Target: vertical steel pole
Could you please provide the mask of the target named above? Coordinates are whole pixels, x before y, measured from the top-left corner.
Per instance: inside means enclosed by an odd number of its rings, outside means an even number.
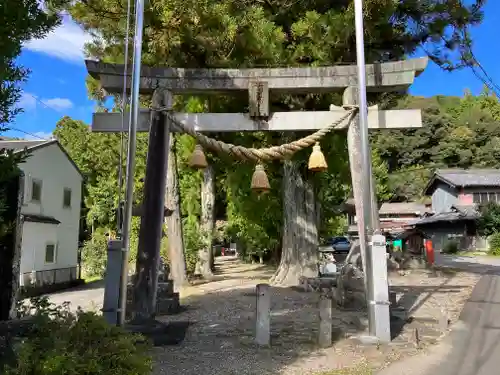
[[[122,117],[120,137],[120,162],[118,172],[118,179],[119,187],[117,217],[117,238],[121,240],[122,238],[122,220],[123,216],[122,203],[123,175],[123,164],[124,142],[124,136],[125,114],[128,100],[127,99],[127,83],[129,48],[130,11],[131,0],[127,0],[127,16],[125,37],[124,66],[123,88],[122,95],[122,112],[121,117]]]
[[[136,16],[134,50],[134,65],[132,81],[131,120],[129,123],[129,132],[126,173],[126,184],[125,205],[123,223],[122,240],[122,251],[123,257],[119,298],[119,325],[123,326],[125,322],[126,305],[127,299],[128,271],[128,255],[130,247],[130,231],[132,216],[133,195],[136,146],[136,134],[139,110],[140,105],[139,100],[141,61],[145,0],[136,0]]]
[[[366,89],[366,73],[364,49],[363,6],[362,0],[355,0],[355,24],[358,79],[359,105],[360,131],[362,163],[363,183],[365,188],[363,192],[363,214],[367,241],[370,243],[373,232],[372,215],[372,189],[373,185],[371,179],[371,159],[368,130],[368,125]],[[370,246],[366,246],[366,263],[364,266],[367,289],[369,328],[369,334],[375,336],[376,332],[375,319],[374,290],[374,277],[372,265],[372,254]]]

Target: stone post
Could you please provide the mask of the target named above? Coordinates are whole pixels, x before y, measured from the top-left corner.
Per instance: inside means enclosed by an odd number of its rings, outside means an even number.
[[[119,240],[111,240],[108,242],[106,271],[105,280],[105,284],[103,306],[102,310],[104,318],[109,324],[114,325],[118,323],[119,294],[120,292],[121,267],[122,259],[122,251],[121,247],[122,242]]]
[[[256,287],[257,304],[256,313],[256,335],[255,339],[257,344],[260,345],[265,346],[270,344],[270,288],[268,284],[258,284]]]
[[[320,347],[324,348],[332,346],[332,300],[325,294],[321,294],[319,302],[319,316],[320,320],[319,329],[318,343]]]
[[[386,238],[382,235],[377,234],[372,236],[372,241],[369,250],[373,254],[370,258],[373,272],[373,289],[369,295],[372,300],[367,302],[369,303],[368,309],[372,319],[370,324],[374,324],[373,332],[380,341],[386,343],[391,341],[390,312],[389,293],[387,268],[386,245]]]

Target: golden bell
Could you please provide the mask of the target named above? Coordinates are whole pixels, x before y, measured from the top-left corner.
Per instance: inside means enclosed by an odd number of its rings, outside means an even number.
[[[313,150],[310,156],[308,163],[308,169],[315,172],[323,172],[327,170],[328,166],[326,162],[325,157],[321,150],[319,143],[317,143],[313,146]]]
[[[202,147],[201,145],[196,145],[194,150],[190,157],[189,166],[193,168],[199,169],[203,169],[207,167],[208,165],[207,160]]]
[[[260,164],[256,165],[255,170],[252,176],[251,185],[251,189],[256,192],[260,193],[264,193],[269,191],[270,190],[270,186],[268,178],[263,166],[263,165]]]

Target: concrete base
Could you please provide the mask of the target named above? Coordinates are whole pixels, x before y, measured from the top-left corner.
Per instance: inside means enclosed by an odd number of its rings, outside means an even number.
[[[174,322],[166,324],[157,321],[153,319],[148,320],[133,320],[125,325],[125,329],[130,332],[139,333],[143,335],[152,342],[154,346],[176,345],[181,343],[184,339],[190,322]]]
[[[180,312],[181,308],[179,300],[179,293],[173,293],[171,297],[166,297],[158,298],[156,308],[156,315],[169,315],[176,314]]]
[[[169,315],[178,314],[181,310],[180,302],[179,293],[173,291],[173,283],[172,279],[167,281],[158,283],[158,291],[157,298],[155,315]],[[133,292],[133,287],[130,283],[127,289],[127,309],[126,313],[127,319],[131,319],[131,315]]]

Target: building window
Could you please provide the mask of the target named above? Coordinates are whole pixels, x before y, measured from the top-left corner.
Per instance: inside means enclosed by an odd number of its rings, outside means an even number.
[[[41,180],[33,179],[32,182],[31,197],[31,201],[34,202],[41,202],[42,190],[42,182]]]
[[[67,188],[64,188],[63,195],[63,207],[66,208],[71,208],[71,200],[72,194],[71,189]]]
[[[486,204],[490,202],[494,202],[496,203],[500,202],[500,193],[492,192],[485,192],[481,193],[473,193],[473,202],[475,203],[482,204]]]
[[[45,250],[45,263],[55,263],[56,259],[56,245],[54,244],[47,244]]]

